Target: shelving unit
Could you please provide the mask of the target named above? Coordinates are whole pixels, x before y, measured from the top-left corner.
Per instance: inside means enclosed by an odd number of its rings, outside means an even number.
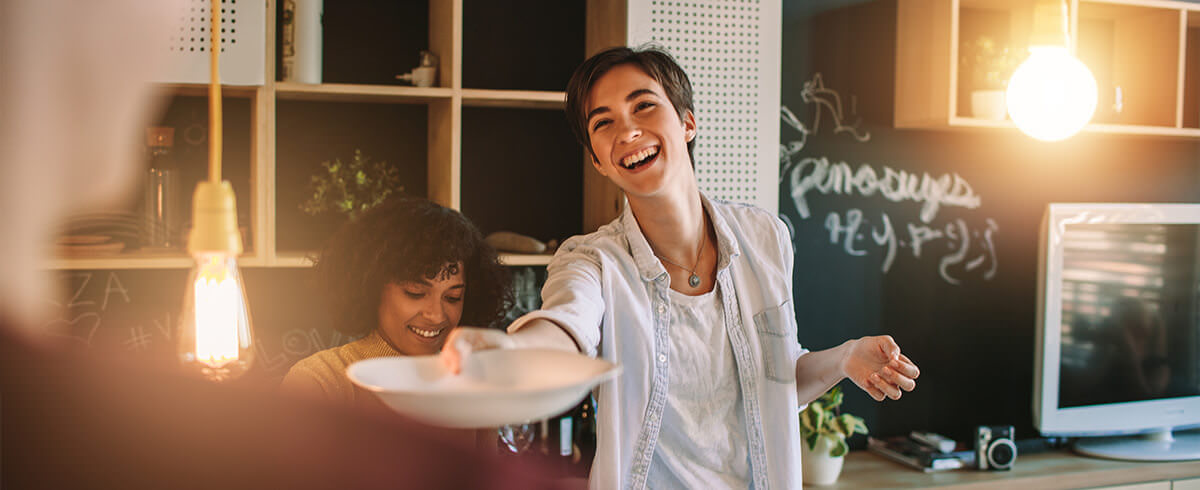
[[[402,152],[395,159],[379,158],[399,165],[412,164],[408,157],[423,152],[424,168],[402,167],[402,174],[423,176],[423,182],[404,181],[406,193],[421,195],[450,208],[462,210],[487,233],[487,227],[464,209],[463,181],[465,169],[497,164],[523,166],[505,171],[528,174],[527,180],[559,189],[559,195],[574,195],[583,211],[566,221],[583,224],[552,230],[559,237],[537,237],[544,239],[565,237],[595,229],[595,224],[614,218],[619,192],[602,193],[588,190],[605,183],[538,181],[537,175],[546,165],[586,165],[577,149],[541,155],[538,147],[518,149],[536,162],[491,162],[490,152],[472,149],[472,141],[463,140],[464,111],[510,111],[504,114],[524,114],[522,110],[561,111],[566,94],[540,89],[500,89],[495,87],[463,87],[464,8],[488,9],[489,3],[475,0],[428,0],[428,42],[417,49],[429,49],[439,56],[438,87],[420,87],[380,84],[377,73],[360,83],[343,83],[345,77],[326,77],[337,82],[314,85],[276,81],[277,0],[267,0],[265,78],[268,81],[261,87],[224,87],[225,96],[249,99],[249,125],[245,135],[235,135],[227,125],[225,131],[227,140],[249,138],[249,173],[240,182],[249,192],[238,192],[239,208],[248,210],[249,245],[240,262],[251,267],[305,267],[311,265],[308,257],[319,247],[322,237],[291,237],[295,203],[280,200],[294,198],[297,176],[311,175],[311,168],[335,156],[345,159],[354,152],[339,150],[329,155],[311,155],[305,148],[328,144],[331,148],[356,148],[365,143],[344,137],[336,141],[313,141],[322,123],[335,124],[345,134],[345,122],[366,113],[362,119],[392,125],[414,134],[390,135],[387,151]],[[107,256],[59,259],[47,267],[56,269],[190,268],[191,260],[182,249],[178,253],[152,254],[135,252]],[[504,190],[475,185],[473,189],[486,195],[472,195],[467,201],[503,207],[513,205],[505,200],[528,197],[505,195]],[[415,65],[416,51],[364,54],[354,49],[352,55],[371,60],[415,58],[412,62],[392,61],[397,74]],[[205,96],[208,87],[202,84],[171,84],[162,86],[164,92],[174,96]],[[502,254],[505,265],[547,265],[551,255]],[[190,192],[198,179],[182,182],[181,210],[190,216]],[[576,59],[559,60],[567,73],[585,56],[581,33]],[[583,31],[584,0],[573,0],[569,7],[581,13],[578,25],[563,28]],[[548,217],[565,208],[562,203],[544,203],[542,210]],[[317,223],[318,235],[328,236],[337,223]],[[330,8],[347,8],[341,3],[326,3],[326,31],[329,38]],[[546,60],[533,54],[520,53],[523,63],[537,64]],[[408,5],[380,7],[360,1],[357,8],[413,9]],[[369,19],[361,22],[389,22],[342,11],[343,18]],[[484,160],[463,163],[464,145],[472,157]],[[406,26],[379,26],[381,33]],[[520,218],[535,222],[543,217],[534,214]],[[560,9],[563,2],[548,2],[546,7]],[[585,196],[605,196],[603,202]],[[511,124],[518,127],[524,122],[516,119]]]
[[[1100,96],[1096,114],[1085,132],[1179,138],[1200,138],[1200,4],[1170,0],[1069,0],[1069,9],[1073,14],[1069,36],[1078,56],[1096,75]],[[1023,54],[1031,28],[1033,0],[897,0],[896,24],[897,34],[894,126],[901,128],[975,129],[979,130],[1016,129],[1011,121],[989,121],[969,117],[969,86],[959,78],[959,43],[983,34]],[[1119,111],[1115,103],[1118,86],[1123,96]]]

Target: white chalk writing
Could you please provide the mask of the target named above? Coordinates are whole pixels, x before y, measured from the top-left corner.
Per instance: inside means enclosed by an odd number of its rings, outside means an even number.
[[[857,195],[868,197],[878,193],[887,200],[894,202],[909,201],[923,203],[920,213],[921,220],[926,223],[932,222],[941,206],[957,206],[971,209],[978,208],[982,201],[966,180],[956,174],[934,177],[926,173],[918,175],[884,166],[881,174],[868,164],[861,164],[856,171],[846,162],[831,163],[826,157],[805,157],[794,163],[788,162],[782,171],[790,180],[792,198],[801,217],[807,219],[810,215],[807,196],[812,190],[822,194]]]
[[[780,144],[780,183],[786,187],[801,222],[812,218],[811,200],[815,195],[852,197],[860,200],[878,196],[886,203],[911,203],[920,205],[917,223],[896,222],[885,210],[868,217],[862,209],[855,207],[826,212],[823,223],[828,242],[852,257],[870,256],[875,250],[882,254],[880,268],[883,273],[891,271],[900,250],[906,249],[915,260],[937,254],[937,270],[940,277],[950,284],[961,285],[966,277],[977,276],[985,280],[993,279],[999,267],[993,240],[1000,227],[992,218],[985,218],[983,226],[972,227],[963,217],[943,223],[936,222],[940,210],[950,207],[974,210],[981,206],[982,200],[966,179],[956,173],[936,175],[862,163],[856,167],[844,161],[833,161],[825,156],[805,156],[800,154],[819,131],[823,113],[832,119],[833,135],[846,134],[861,144],[870,140],[870,133],[859,128],[860,120],[846,125],[847,116],[838,93],[825,85],[819,73],[803,85],[800,95],[803,102],[812,107],[811,123],[806,123],[786,106],[781,106],[780,115],[783,124],[795,134],[793,138]],[[787,215],[781,215],[794,239],[800,222],[794,223]],[[855,113],[854,100],[851,96],[850,115]]]
[[[860,209],[852,208],[842,214],[834,210],[826,215],[825,227],[829,235],[829,243],[837,245],[851,256],[863,256],[868,254],[867,247],[873,244],[883,250],[881,272],[889,272],[899,249],[908,249],[914,259],[948,250],[938,261],[938,274],[950,284],[958,285],[962,283],[962,276],[979,268],[986,263],[990,266],[979,275],[988,281],[995,275],[997,263],[992,237],[999,227],[992,219],[986,219],[987,227],[983,230],[971,230],[965,220],[955,219],[938,228],[908,223],[905,229],[907,235],[898,237],[888,213],[880,213],[877,224],[866,218]],[[864,234],[869,230],[869,236]]]

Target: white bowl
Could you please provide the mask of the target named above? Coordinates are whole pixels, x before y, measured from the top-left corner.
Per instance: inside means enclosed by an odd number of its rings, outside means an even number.
[[[515,350],[489,350],[476,352],[464,358],[463,372],[455,377],[446,371],[437,355],[421,356],[381,357],[356,362],[347,369],[347,375],[357,385],[373,393],[394,411],[432,425],[459,428],[482,428],[536,421],[564,412],[580,402],[594,386],[619,374],[620,367],[605,360],[591,358],[581,354],[553,350],[519,349]]]

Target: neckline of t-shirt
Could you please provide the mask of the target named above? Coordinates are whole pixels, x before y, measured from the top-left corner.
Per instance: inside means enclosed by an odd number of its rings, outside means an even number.
[[[708,292],[694,296],[685,294],[668,287],[666,288],[672,303],[680,303],[690,305],[696,305],[715,300],[719,285],[714,283],[714,287]]]

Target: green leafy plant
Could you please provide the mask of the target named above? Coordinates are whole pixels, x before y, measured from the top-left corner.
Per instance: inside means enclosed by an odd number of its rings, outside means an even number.
[[[1007,46],[1001,46],[991,38],[987,36],[981,36],[973,40],[963,42],[960,46],[960,72],[970,77],[970,87],[977,90],[991,89],[996,90],[1004,89],[1011,75],[1024,59],[1019,54]]]
[[[392,193],[404,190],[399,184],[398,170],[390,166],[384,161],[373,161],[356,148],[352,161],[343,162],[339,159],[322,162],[322,170],[311,177],[310,187],[312,194],[300,207],[302,211],[313,216],[329,211],[341,212],[353,220],[363,212],[383,202]]]
[[[830,456],[835,457],[845,456],[848,450],[846,439],[856,433],[867,434],[868,430],[862,418],[850,414],[840,413],[840,406],[843,400],[843,395],[839,386],[835,386],[807,406],[800,414],[800,425],[801,435],[810,450],[815,450],[819,439],[823,437],[828,439],[834,444],[830,452]]]

